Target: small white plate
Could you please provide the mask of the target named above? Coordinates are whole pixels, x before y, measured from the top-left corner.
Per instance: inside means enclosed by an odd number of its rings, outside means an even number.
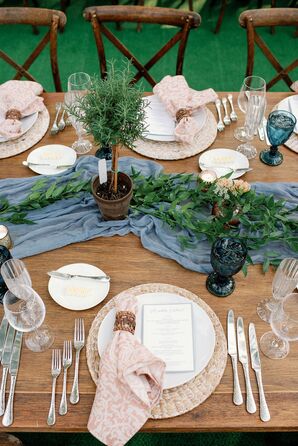
[[[283,110],[287,111],[291,113],[296,117],[296,121],[297,121],[294,129],[294,133],[298,134],[298,95],[294,95],[284,99],[277,105],[277,109],[279,110]]]
[[[169,389],[183,384],[191,380],[207,366],[214,352],[216,336],[212,322],[206,312],[194,302],[192,302],[188,299],[176,294],[163,292],[149,293],[138,295],[138,311],[136,319],[136,326],[135,335],[140,342],[142,342],[142,306],[145,304],[155,304],[192,303],[194,354],[194,371],[184,372],[165,372],[164,384],[163,389]],[[101,323],[98,334],[98,350],[101,357],[105,349],[112,338],[116,312],[114,307],[106,316]]]
[[[249,168],[249,162],[247,158],[242,154],[234,150],[228,149],[220,148],[216,149],[209,150],[200,156],[199,161],[199,166],[201,170],[214,170],[218,177],[223,176],[231,172],[231,169]],[[234,179],[241,177],[246,172],[236,172],[229,178]],[[225,167],[216,167],[218,166],[227,166]]]
[[[37,119],[38,115],[38,112],[34,113],[21,119],[21,133],[14,137],[8,137],[0,136],[0,143],[5,142],[16,139],[20,137],[26,133],[35,123]]]
[[[27,162],[38,163],[49,163],[64,165],[68,165],[72,166],[76,162],[77,156],[76,152],[71,148],[67,146],[56,144],[52,144],[50,145],[42,146],[32,151],[27,158]],[[63,168],[58,168],[47,166],[28,166],[31,170],[39,174],[51,175],[55,175],[62,172],[66,171],[69,167]]]
[[[78,278],[68,279],[61,279],[50,277],[48,285],[48,291],[55,302],[65,308],[72,310],[85,310],[95,306],[102,302],[109,292],[110,282],[100,282],[95,280]],[[65,273],[85,275],[106,275],[103,271],[97,267],[89,264],[81,263],[72,264],[66,265],[58,269],[57,271]]]
[[[176,140],[174,132],[176,123],[172,116],[168,113],[163,104],[160,100],[156,95],[152,95],[143,99],[149,101],[149,105],[145,109],[146,116],[145,117],[145,122],[147,126],[147,129],[143,136],[144,138],[152,140],[157,141],[171,142]],[[191,115],[196,119],[199,130],[205,125],[207,115],[205,107],[201,107]]]

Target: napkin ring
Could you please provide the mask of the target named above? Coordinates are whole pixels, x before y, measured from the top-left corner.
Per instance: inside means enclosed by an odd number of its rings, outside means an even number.
[[[20,111],[16,109],[9,109],[6,113],[6,119],[16,120],[20,120],[22,116]]]
[[[176,113],[176,118],[178,124],[183,118],[191,117],[191,113],[192,114],[191,110],[187,109],[181,109],[183,108],[179,109]]]
[[[132,334],[134,334],[135,330],[136,322],[136,317],[134,313],[129,311],[119,311],[116,313],[116,317],[114,327],[114,331],[119,331],[119,330],[123,331],[127,331],[131,333]]]

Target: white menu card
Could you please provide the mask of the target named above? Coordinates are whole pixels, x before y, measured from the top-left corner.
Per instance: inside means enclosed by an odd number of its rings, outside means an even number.
[[[185,303],[181,304],[143,304],[143,344],[155,355],[163,360],[166,364],[166,372],[179,372],[194,371],[194,365],[193,338],[192,315],[192,304]]]

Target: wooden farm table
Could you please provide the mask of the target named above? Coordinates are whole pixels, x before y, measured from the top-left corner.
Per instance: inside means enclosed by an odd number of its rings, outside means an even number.
[[[203,298],[219,317],[225,330],[227,310],[233,308],[236,316],[243,316],[246,327],[251,320],[255,323],[258,337],[270,328],[256,316],[256,306],[259,300],[271,296],[272,270],[263,276],[261,265],[250,267],[246,279],[240,272],[236,278],[237,286],[235,292],[227,298],[223,299],[210,295],[205,288],[206,276],[185,269],[172,260],[165,259],[143,248],[140,239],[131,234],[126,236],[102,237],[31,257],[25,260],[32,277],[33,286],[44,300],[47,309],[46,322],[52,327],[55,334],[55,347],[62,347],[64,340],[72,338],[75,317],[81,316],[85,319],[86,335],[95,316],[103,304],[119,292],[142,283],[161,282],[183,287]],[[222,381],[213,394],[200,406],[188,413],[179,417],[161,420],[149,420],[144,427],[144,431],[157,432],[223,431],[298,431],[297,405],[298,401],[298,343],[292,343],[289,357],[280,361],[272,361],[261,355],[264,385],[272,420],[267,423],[260,422],[258,413],[249,416],[244,405],[237,407],[232,403],[232,370],[229,359]],[[96,388],[90,377],[86,362],[85,348],[82,352],[80,374],[80,403],[74,406],[70,404],[67,416],[57,416],[57,423],[49,429],[46,422],[50,402],[51,382],[50,368],[51,360],[51,350],[41,354],[33,353],[23,347],[15,397],[14,423],[7,431],[29,431],[76,432],[85,431]],[[87,311],[73,312],[58,306],[50,297],[47,289],[48,277],[45,272],[79,261],[97,265],[112,277],[111,288],[105,302]],[[257,157],[249,163],[254,169],[243,177],[249,182],[258,181],[276,182],[281,181],[297,181],[297,154],[283,147],[284,161],[280,167],[269,167],[261,163]],[[28,157],[28,151],[18,156],[0,161],[0,177],[27,177],[35,175],[20,163]],[[237,109],[239,119],[218,136],[211,148],[236,148],[237,142],[233,137],[234,127],[243,123],[243,114]],[[166,172],[197,172],[198,155],[184,160],[162,162]],[[46,135],[38,145],[57,143],[71,145],[75,137],[74,129],[67,127],[64,132],[54,136]],[[43,95],[53,120],[55,103],[64,99],[62,94],[51,93]],[[268,93],[268,111],[288,93]],[[255,399],[258,404],[258,395],[254,374],[251,370],[251,378]],[[74,367],[70,368],[68,382],[68,397],[71,389]],[[57,407],[62,389],[62,380],[60,376],[57,387]],[[242,390],[245,389],[242,370],[239,363],[239,372]],[[129,150],[123,150],[123,155],[140,156]],[[256,145],[259,150],[265,145],[255,138]],[[234,93],[234,103],[238,96]],[[1,306],[0,317],[4,313]],[[215,113],[215,107],[210,107]]]

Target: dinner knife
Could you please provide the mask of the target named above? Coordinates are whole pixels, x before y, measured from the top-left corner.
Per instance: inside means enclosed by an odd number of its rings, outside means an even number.
[[[228,345],[228,354],[230,355],[232,364],[233,372],[233,401],[235,405],[241,405],[243,402],[239,381],[237,366],[237,350],[236,337],[234,319],[234,313],[232,309],[229,309],[227,317],[227,323]]]
[[[269,411],[265,397],[262,380],[261,367],[260,359],[257,340],[255,328],[254,324],[250,322],[249,327],[249,339],[250,351],[252,367],[254,369],[256,376],[259,391],[260,407],[260,416],[261,420],[265,422],[270,420],[270,415]]]
[[[5,316],[4,316],[1,323],[0,328],[0,359],[1,361],[5,342],[5,341],[8,324],[8,322]]]
[[[14,395],[16,380],[18,372],[20,356],[22,344],[22,332],[17,331],[15,338],[10,362],[9,371],[11,378],[9,395],[7,404],[4,415],[2,421],[3,426],[10,426],[13,422],[13,413]]]
[[[252,413],[256,413],[256,406],[251,386],[249,373],[248,358],[246,342],[245,334],[244,329],[244,325],[242,317],[237,317],[237,339],[238,347],[239,361],[242,363],[244,374],[246,386],[246,408],[247,412]]]
[[[5,409],[5,393],[7,377],[9,367],[13,344],[14,337],[15,333],[15,329],[13,327],[9,326],[2,356],[2,360],[1,361],[3,368],[2,374],[2,378],[0,390],[0,415],[1,417],[4,413]]]
[[[264,116],[263,121],[263,127],[264,133],[266,144],[267,146],[271,146],[271,144],[268,137],[267,130],[267,120]]]
[[[47,163],[36,163],[28,161],[23,161],[22,164],[27,167],[34,166],[47,167],[56,168],[54,169],[65,168],[71,167],[74,165],[72,164],[67,164],[63,165]]]
[[[104,282],[108,282],[110,281],[110,277],[106,275],[96,276],[92,276],[76,274],[63,273],[58,271],[51,271],[46,273],[48,274],[48,275],[55,278],[64,279],[66,280],[74,278],[82,278],[96,280]]]

